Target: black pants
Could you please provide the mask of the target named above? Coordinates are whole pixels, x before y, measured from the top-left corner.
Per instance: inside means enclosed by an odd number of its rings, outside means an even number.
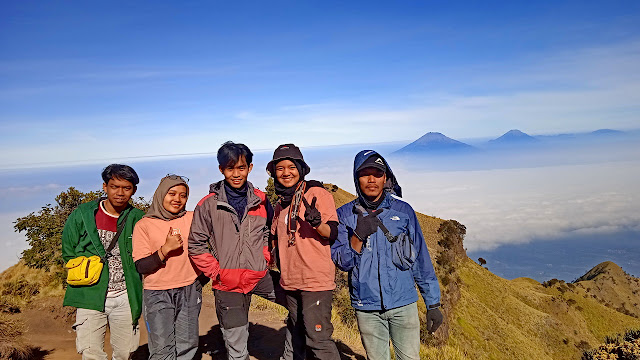
[[[316,292],[295,290],[297,291],[286,291],[287,305],[289,312],[289,320],[288,325],[292,334],[294,353],[298,355],[299,340],[303,334],[309,351],[309,357],[313,359],[326,360],[335,360],[340,358],[336,345],[331,338],[333,331],[333,327],[331,321],[331,315],[333,291],[320,291]]]
[[[246,294],[234,292],[230,292],[214,289],[214,293],[216,305],[216,313],[222,332],[229,359],[249,359],[247,344],[249,335],[248,316],[252,295],[257,295],[273,302],[277,302],[273,279],[268,271],[266,274],[256,285],[250,292]],[[285,343],[285,358],[290,360],[291,354],[287,355],[286,347],[290,347],[288,353],[291,353],[291,345]],[[282,302],[278,302],[283,306]]]

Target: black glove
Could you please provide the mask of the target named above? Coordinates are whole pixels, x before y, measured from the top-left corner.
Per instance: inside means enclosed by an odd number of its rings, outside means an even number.
[[[311,204],[308,203],[306,199],[302,196],[302,200],[306,208],[304,216],[306,221],[314,228],[318,227],[322,222],[321,217],[321,213],[315,206],[317,199],[316,197],[313,198]]]
[[[443,321],[443,315],[439,308],[434,308],[436,309],[428,309],[426,314],[427,330],[430,334],[436,331],[442,323]]]
[[[357,221],[356,226],[354,230],[355,235],[362,241],[364,242],[368,237],[376,232],[381,221],[376,216],[381,213],[384,209],[379,209],[369,213],[367,216],[364,216],[362,212],[357,208]]]

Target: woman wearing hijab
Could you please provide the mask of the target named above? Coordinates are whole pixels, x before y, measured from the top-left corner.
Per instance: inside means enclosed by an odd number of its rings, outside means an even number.
[[[143,313],[147,328],[150,355],[149,359],[193,359],[197,351],[199,338],[198,318],[202,301],[202,284],[197,280],[199,273],[192,265],[188,256],[187,239],[193,217],[193,212],[185,210],[189,188],[184,178],[176,175],[168,175],[163,178],[154,194],[151,205],[146,215],[137,223],[133,233],[133,256],[138,272],[143,274]]]
[[[304,179],[311,169],[305,162],[299,148],[292,144],[283,144],[274,151],[273,159],[267,164],[267,170],[274,179],[275,192],[278,197],[278,202],[275,207],[271,233],[275,237],[273,245],[277,252],[281,274],[280,283],[286,292],[289,315],[288,325],[293,336],[294,358],[305,358],[304,349],[300,343],[305,340],[312,359],[339,359],[339,354],[335,344],[331,338],[333,327],[331,323],[331,311],[332,293],[335,286],[335,266],[331,259],[330,245],[337,237],[338,220],[332,195],[317,181]]]

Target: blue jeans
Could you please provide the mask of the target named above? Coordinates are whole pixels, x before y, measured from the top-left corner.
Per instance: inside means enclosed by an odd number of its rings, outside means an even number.
[[[420,340],[420,324],[417,303],[414,303],[397,308],[381,311],[366,311],[356,310],[355,312],[363,344],[369,360],[390,360],[390,355],[389,339],[393,343],[396,360],[419,360]]]

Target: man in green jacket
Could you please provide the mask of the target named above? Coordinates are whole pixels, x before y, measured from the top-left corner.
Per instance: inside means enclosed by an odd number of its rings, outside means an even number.
[[[107,359],[104,347],[106,329],[109,325],[113,360],[127,360],[139,344],[138,320],[141,314],[142,292],[142,284],[141,277],[136,270],[132,255],[132,235],[135,223],[145,215],[142,211],[131,206],[129,201],[136,190],[139,179],[135,171],[127,165],[111,164],[102,171],[103,189],[108,197],[79,205],[67,219],[62,236],[62,255],[65,262],[76,257],[98,255],[103,259],[104,265],[98,282],[92,285],[67,287],[63,305],[77,307],[76,321],[72,328],[76,331],[76,347],[83,360]],[[122,230],[111,251],[106,251],[121,226]]]

